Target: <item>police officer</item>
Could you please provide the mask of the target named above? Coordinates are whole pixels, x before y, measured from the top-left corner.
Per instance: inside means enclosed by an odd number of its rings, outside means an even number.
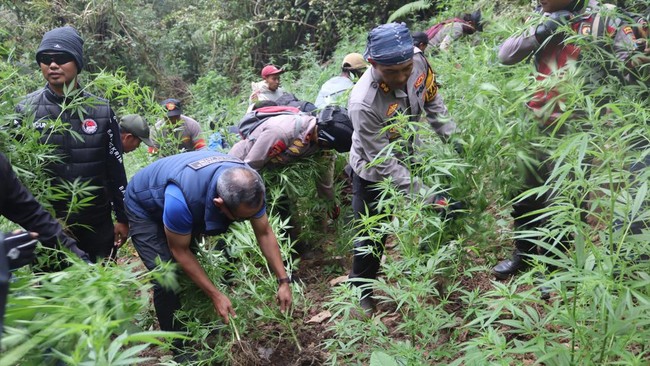
[[[116,250],[128,237],[128,226],[123,204],[123,194],[127,181],[122,159],[120,133],[117,120],[107,101],[96,97],[81,89],[78,82],[78,74],[83,70],[83,40],[74,28],[67,26],[51,30],[44,35],[36,54],[36,60],[47,83],[45,87],[26,96],[15,109],[23,117],[33,115],[34,127],[42,133],[41,143],[53,146],[61,161],[48,161],[48,167],[55,179],[55,184],[79,180],[97,188],[92,193],[94,198],[76,212],[69,213],[70,197],[52,202],[57,217],[65,218],[72,235],[77,239],[80,248],[88,253],[93,261],[116,254]],[[69,125],[69,130],[60,131],[53,129],[52,122],[58,119]],[[83,108],[65,109],[61,106],[83,104]],[[111,207],[118,221],[113,225]]]
[[[289,107],[279,107],[287,112],[266,119],[245,138],[234,145],[228,154],[243,160],[252,167],[257,170],[285,165],[297,160],[333,149],[340,153],[346,152],[350,150],[352,132],[352,124],[348,117],[346,109],[336,106],[328,106],[316,117],[310,114],[300,113],[297,109]],[[332,204],[330,215],[333,219],[337,218],[340,211],[339,207],[335,203],[335,196],[333,188],[334,168],[332,156],[324,156],[325,164],[321,170],[317,186],[318,195]],[[280,214],[283,219],[287,219],[291,214],[290,204],[285,196],[279,208]],[[278,107],[264,107],[251,112],[261,116],[270,111],[277,110]],[[292,224],[291,236],[294,241],[298,239],[297,225]],[[295,250],[303,253],[306,249],[303,244],[299,243]]]
[[[180,152],[193,151],[208,149],[205,140],[202,136],[202,132],[200,124],[192,118],[184,114],[181,101],[173,98],[170,98],[160,102],[166,112],[166,118],[156,122],[155,129],[154,147],[149,149],[150,152],[154,153],[161,149],[163,156],[173,155]]]
[[[208,151],[200,151],[174,155],[157,161],[135,174],[128,186],[125,199],[130,225],[132,241],[141,259],[149,270],[154,270],[158,257],[162,262],[175,261],[189,278],[212,300],[215,311],[228,323],[229,317],[236,315],[227,296],[218,290],[208,277],[190,248],[191,240],[201,235],[217,235],[225,233],[234,221],[250,221],[260,247],[279,283],[277,298],[282,312],[291,305],[290,280],[285,271],[276,238],[268,222],[264,197],[265,190],[261,177],[241,160],[220,153]],[[180,308],[180,301],[174,291],[155,284],[154,289],[154,303],[161,330],[181,330],[181,326],[174,319],[174,312]]]
[[[400,190],[413,193],[425,188],[421,182],[410,174],[409,170],[401,162],[401,156],[388,156],[382,152],[388,144],[401,137],[390,131],[385,131],[388,121],[399,114],[406,115],[410,121],[418,121],[423,113],[430,125],[443,140],[447,140],[457,127],[450,119],[447,109],[438,91],[434,73],[421,51],[414,47],[410,32],[404,24],[392,23],[381,25],[370,31],[364,56],[372,67],[364,73],[351,92],[348,107],[349,115],[354,128],[349,160],[352,169],[353,195],[352,203],[355,219],[366,213],[366,206],[372,216],[377,214],[376,205],[380,192],[374,185],[389,177]],[[362,281],[354,282],[354,278],[376,279],[385,240],[378,242],[367,239],[357,239],[350,278],[354,283],[361,285]],[[371,290],[365,290],[361,302],[362,308],[369,314],[375,309]],[[437,196],[427,197],[427,202],[444,206],[448,203]],[[409,146],[409,152],[417,141],[401,141]],[[375,247],[375,254],[368,254],[368,247]],[[359,232],[360,237],[368,236]],[[376,158],[383,158],[377,163]]]
[[[582,51],[580,44],[566,40],[576,34],[583,34],[585,41],[596,41],[611,45],[611,50],[621,62],[633,67],[638,58],[633,57],[637,43],[632,27],[623,23],[615,17],[600,17],[598,1],[593,0],[551,0],[542,2],[534,19],[541,17],[541,22],[532,26],[524,33],[519,32],[506,40],[499,48],[499,60],[506,65],[512,65],[533,57],[537,80],[541,82],[552,76],[565,75],[560,71],[569,69],[578,61],[588,69],[588,82],[584,88],[601,87],[597,79],[614,70],[603,70],[599,67],[589,67],[589,54]],[[542,130],[549,133],[556,129],[556,120],[566,112],[561,96],[563,92],[556,87],[547,91],[545,87],[537,90],[527,105]],[[540,195],[533,194],[514,203],[512,212],[515,230],[533,231],[543,226],[541,211],[549,205],[553,197],[548,194]],[[528,256],[532,254],[544,254],[531,239],[515,239],[515,249],[511,258],[502,261],[493,268],[493,274],[500,279],[505,279],[514,274],[529,267]],[[552,167],[546,154],[536,151],[537,159],[540,163],[525,172],[523,179],[525,184],[524,190],[542,186],[550,175]],[[550,243],[567,249],[570,238],[566,235]],[[571,118],[578,117],[581,112],[574,110]],[[564,128],[558,128],[561,135]]]
[[[465,35],[470,35],[483,30],[482,18],[480,10],[472,13],[463,14],[462,18],[453,18],[445,20],[431,27],[425,32],[428,38],[428,45],[433,48],[433,53],[440,51],[447,52],[450,48],[452,43]]]

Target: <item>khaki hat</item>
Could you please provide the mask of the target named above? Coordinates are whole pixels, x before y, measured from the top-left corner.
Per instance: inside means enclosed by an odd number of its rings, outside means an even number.
[[[342,64],[342,68],[354,70],[364,69],[368,67],[368,65],[361,54],[357,53],[350,53],[344,57]]]
[[[122,117],[119,124],[121,132],[129,133],[137,137],[148,146],[153,147],[154,144],[149,137],[150,135],[150,131],[149,127],[144,119],[140,116],[136,114],[130,114]]]

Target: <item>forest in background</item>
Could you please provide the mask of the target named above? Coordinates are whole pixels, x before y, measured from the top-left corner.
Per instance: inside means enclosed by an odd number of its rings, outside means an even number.
[[[247,225],[236,225],[226,241],[240,261],[234,287],[227,289],[240,317],[227,328],[213,314],[210,303],[187,283],[180,284],[189,294],[190,311],[182,315],[190,327],[202,363],[315,365],[534,364],[647,364],[650,359],[650,278],[647,263],[631,261],[638,253],[650,253],[648,234],[632,235],[628,228],[614,230],[613,217],[647,218],[647,172],[631,179],[625,168],[648,153],[631,150],[629,142],[649,134],[647,100],[640,99],[648,84],[625,87],[610,79],[590,96],[578,91],[583,81],[577,73],[568,103],[588,111],[589,132],[577,127],[562,140],[539,137],[522,104],[530,95],[531,64],[503,67],[496,59],[495,48],[520,27],[532,8],[528,2],[436,2],[403,18],[413,30],[422,30],[439,20],[480,7],[489,22],[484,33],[459,42],[450,53],[431,58],[447,105],[462,129],[464,156],[458,155],[423,126],[419,137],[431,142],[423,148],[424,164],[409,166],[435,190],[450,186],[452,195],[469,203],[468,213],[457,223],[426,215],[421,202],[412,202],[386,184],[386,210],[395,218],[376,233],[391,235],[391,245],[378,284],[381,315],[369,320],[353,318],[356,294],[345,286],[329,287],[329,281],[348,272],[352,226],[344,219],[329,223],[325,232],[317,218],[326,203],[315,200],[313,160],[264,175],[282,185],[269,188],[276,198],[282,188],[297,198],[304,238],[323,250],[316,261],[288,261],[288,267],[301,282],[294,285],[295,307],[290,315],[279,315],[273,301],[274,286]],[[199,120],[207,131],[210,119],[222,130],[238,121],[245,109],[250,81],[257,80],[260,67],[269,61],[288,67],[282,85],[302,98],[313,101],[320,85],[339,71],[339,61],[348,52],[363,52],[366,32],[404,4],[389,2],[227,2],[63,1],[1,2],[0,149],[11,157],[24,181],[45,204],[52,193],[40,165],[52,157],[26,130],[20,145],[9,131],[14,106],[21,96],[44,85],[34,61],[34,52],[45,30],[68,23],[78,28],[86,40],[85,55],[89,65],[81,77],[89,89],[108,98],[118,114],[141,113],[152,123],[163,114],[157,102],[173,95],[187,101],[187,114]],[[80,263],[61,273],[33,276],[26,269],[14,285],[7,316],[10,327],[4,338],[0,364],[54,364],[54,356],[68,364],[173,364],[164,353],[168,336],[157,333],[146,291],[152,278],[175,284],[168,267],[150,275],[143,272],[129,245],[119,255],[127,261],[89,271]],[[526,164],[530,142],[557,151],[553,182],[542,189],[552,189],[561,197],[553,208],[556,231],[542,233],[553,237],[568,229],[575,237],[575,249],[549,263],[539,257],[538,268],[551,263],[562,271],[540,280],[533,272],[505,281],[492,281],[488,268],[509,253],[513,234],[508,214],[519,168]],[[201,257],[216,284],[223,277],[225,261],[209,241],[203,243]],[[126,156],[128,176],[153,160],[143,148]],[[346,218],[351,212],[341,176],[337,194]],[[600,96],[613,96],[606,118],[592,101]],[[323,311],[330,311],[330,320],[313,325],[306,321]],[[405,137],[413,133],[412,126],[404,121],[395,123]],[[552,288],[552,300],[540,300],[539,286]],[[274,231],[282,232],[287,226],[272,214]],[[55,349],[52,357],[43,360],[42,349]],[[290,243],[281,241],[283,253],[289,258]],[[337,171],[342,171],[346,155],[337,160]],[[588,206],[589,222],[579,220]],[[83,196],[84,186],[70,189]],[[648,6],[639,0],[629,6]],[[369,217],[362,225],[373,225]]]

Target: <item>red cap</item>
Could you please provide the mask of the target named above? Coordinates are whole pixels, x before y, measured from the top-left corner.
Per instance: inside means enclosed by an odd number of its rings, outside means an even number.
[[[261,74],[262,78],[266,78],[266,77],[271,75],[280,74],[284,72],[284,70],[279,69],[273,65],[267,65],[262,69]]]

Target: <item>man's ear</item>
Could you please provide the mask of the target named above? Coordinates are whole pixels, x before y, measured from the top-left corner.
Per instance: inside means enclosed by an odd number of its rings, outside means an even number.
[[[224,206],[224,202],[222,198],[220,197],[214,197],[212,201],[215,206],[219,208],[222,208],[220,207]]]

